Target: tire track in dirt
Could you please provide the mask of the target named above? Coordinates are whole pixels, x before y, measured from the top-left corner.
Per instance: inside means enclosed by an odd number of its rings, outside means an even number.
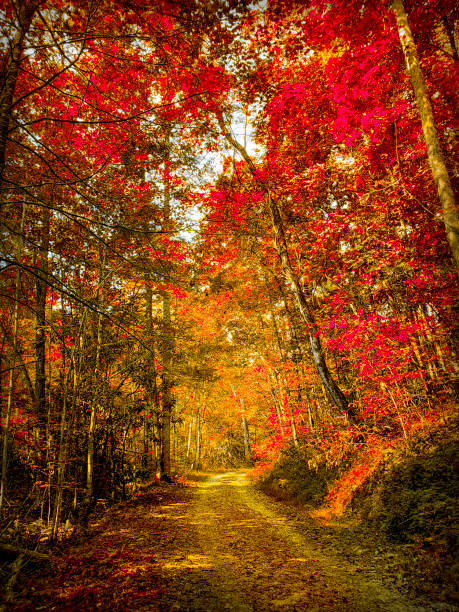
[[[91,610],[171,612],[273,612],[277,611],[342,612],[449,612],[457,609],[446,604],[422,604],[408,601],[399,593],[384,586],[375,573],[375,559],[367,554],[352,561],[346,559],[350,543],[337,536],[330,539],[306,512],[273,501],[248,483],[242,471],[217,474],[193,487],[173,486],[154,487],[131,501],[109,509],[101,519],[93,523],[88,533],[78,541],[70,542],[43,572],[30,574],[23,582],[11,611],[26,612],[33,610],[78,612]]]
[[[249,486],[242,471],[215,475],[198,488],[182,528],[180,540],[188,533],[184,541],[175,543],[182,552],[182,557],[168,581],[168,587],[161,600],[160,610],[203,611],[233,610],[237,612],[284,610],[375,612],[379,610],[401,612],[430,610],[407,601],[397,592],[391,592],[380,583],[355,573],[355,569],[346,559],[323,552],[317,542],[311,542],[297,530],[293,520],[280,513],[276,504]]]

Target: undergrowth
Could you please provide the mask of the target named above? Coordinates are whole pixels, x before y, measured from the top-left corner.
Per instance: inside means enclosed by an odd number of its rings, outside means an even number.
[[[340,465],[331,464],[319,455],[313,456],[310,448],[290,449],[284,452],[270,471],[262,476],[258,484],[261,490],[277,499],[300,502],[314,509],[314,515],[327,518],[344,516],[359,518],[363,527],[395,549],[398,545],[409,546],[415,557],[401,562],[401,571],[416,576],[415,589],[420,593],[433,593],[440,598],[446,597],[456,599],[452,596],[459,572],[457,553],[459,535],[458,522],[459,458],[459,419],[450,419],[446,422],[427,426],[411,434],[408,439],[402,438],[396,444],[373,446],[363,445],[358,452],[343,453]]]
[[[339,465],[331,465],[321,458],[319,461],[310,448],[299,448],[291,447],[283,451],[279,459],[269,472],[265,473],[259,481],[257,486],[264,492],[278,499],[289,500],[295,500],[301,503],[316,507],[321,504],[328,492],[331,483],[343,473],[348,465],[348,460]]]
[[[459,488],[459,440],[453,437],[443,441],[421,438],[413,440],[409,449],[394,453],[390,460],[382,464],[373,476],[353,498],[350,510],[359,515],[365,525],[381,534],[391,545],[410,544],[416,558],[405,562],[404,572],[413,573],[419,578],[412,583],[419,593],[430,591],[440,598],[446,596],[458,601],[458,589],[459,563],[457,555],[459,532],[458,492]]]

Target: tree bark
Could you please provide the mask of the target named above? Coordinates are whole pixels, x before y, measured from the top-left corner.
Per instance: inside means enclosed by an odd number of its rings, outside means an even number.
[[[91,403],[90,420],[88,434],[87,465],[86,476],[86,504],[89,508],[93,494],[94,466],[95,440],[95,435],[97,415],[97,406],[99,399],[95,393]],[[102,338],[102,314],[99,314],[97,321],[97,332],[96,351],[94,373],[94,389],[100,388],[100,362]],[[104,308],[104,297],[106,258],[106,247],[104,244],[99,255],[99,282],[97,294],[99,308]]]
[[[459,56],[457,47],[454,34],[454,29],[449,22],[448,18],[445,14],[442,18],[442,21],[446,31],[448,38],[449,43],[451,47],[453,60],[459,61]],[[453,23],[454,25],[454,20]]]
[[[283,381],[287,400],[287,406],[290,419],[292,438],[294,445],[298,449],[299,443],[294,413],[291,403],[291,398],[290,389],[286,377],[283,377]],[[286,360],[286,356],[281,343],[281,340],[273,305],[271,298],[270,299],[270,311],[272,324],[280,357],[284,364]],[[279,393],[281,397],[281,388],[279,383]],[[284,302],[286,306],[286,302],[284,298]],[[293,326],[293,321],[290,322]]]
[[[276,201],[272,198],[269,190],[259,178],[255,165],[245,149],[233,137],[227,130],[221,117],[219,123],[227,140],[241,155],[248,165],[252,174],[266,192],[269,210],[271,214],[272,225],[274,233],[275,245],[287,281],[291,285],[300,314],[308,329],[308,333],[313,362],[325,388],[337,407],[348,419],[352,419],[352,413],[347,399],[329,371],[322,346],[318,329],[304,291],[293,269],[288,252],[283,223],[279,208]]]
[[[163,316],[164,334],[162,351],[163,361],[162,390],[162,415],[161,438],[161,451],[160,464],[161,478],[166,480],[170,479],[171,467],[171,423],[173,402],[172,393],[171,371],[172,363],[172,345],[171,314],[171,299],[169,291],[164,291],[163,300]]]
[[[14,3],[14,11],[18,17],[17,31],[11,44],[10,51],[10,56],[6,67],[5,76],[2,88],[0,92],[0,184],[2,183],[6,160],[6,146],[15,90],[21,61],[24,44],[24,39],[30,27],[34,15],[38,6],[38,2],[32,2],[16,0]]]
[[[161,479],[169,481],[171,477],[171,425],[173,404],[172,385],[173,387],[172,378],[173,356],[174,340],[171,319],[171,296],[169,290],[163,290],[163,315],[162,319],[163,325],[162,360],[163,369],[162,380],[162,414],[160,467]],[[170,186],[168,180],[166,179],[163,215],[163,227],[168,230],[170,222],[170,207],[171,195]],[[163,262],[167,273],[170,269],[170,266]],[[171,279],[165,278],[166,283]],[[166,141],[169,142],[169,135]]]
[[[244,412],[241,416],[241,423],[243,435],[244,445],[244,457],[247,464],[252,465],[252,456],[251,449],[249,432],[248,423]],[[241,405],[243,409],[244,404],[243,400],[241,400]]]
[[[150,410],[150,415],[145,414],[144,421],[144,448],[143,469],[150,477],[153,472],[153,414],[155,410],[156,382],[156,376],[154,358],[154,354],[150,356],[151,362],[151,368],[148,369],[148,375],[146,387],[148,390],[148,405],[146,411]],[[148,338],[154,349],[153,338],[152,288],[148,280],[148,274],[145,274],[146,287],[145,290],[145,322]],[[153,369],[153,379],[151,379],[151,370]]]
[[[14,383],[14,373],[18,349],[19,306],[20,279],[20,270],[18,266],[16,269],[15,282],[14,304],[13,325],[13,335],[12,360],[10,365],[9,382],[6,414],[3,429],[3,442],[1,472],[0,493],[0,509],[2,508],[7,486],[7,466],[9,439],[9,429],[12,410]],[[17,258],[19,261],[22,251],[22,236],[24,223],[25,209],[25,205],[23,205],[19,243],[17,250]]]
[[[37,266],[40,268],[40,278],[36,277],[35,334],[35,407],[40,429],[43,433],[47,417],[46,396],[46,315],[47,281],[49,270],[49,263],[50,219],[51,214],[49,209],[45,208],[43,212],[42,223],[42,233],[40,250],[38,256]]]
[[[193,467],[196,471],[201,469],[201,406],[199,398],[197,398],[196,419],[196,436],[195,457]]]
[[[190,418],[188,434],[187,441],[186,456],[186,460],[188,464],[190,458],[191,452],[192,431],[195,424],[195,417],[191,417],[193,418]]]
[[[443,219],[449,244],[456,266],[459,271],[459,218],[452,186],[443,155],[433,115],[432,107],[428,96],[425,82],[415,44],[404,7],[403,0],[393,0],[392,5],[393,12],[395,13],[400,40],[405,58],[407,71],[410,77],[416,99],[422,127],[424,134],[429,162],[443,212]]]

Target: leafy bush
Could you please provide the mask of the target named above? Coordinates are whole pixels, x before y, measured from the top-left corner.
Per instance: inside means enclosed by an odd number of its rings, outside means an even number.
[[[264,492],[278,499],[294,499],[300,502],[314,506],[319,506],[328,492],[329,484],[338,477],[343,467],[332,466],[328,465],[324,458],[313,457],[311,450],[303,448],[299,450],[293,447],[284,451],[272,470],[267,476],[260,481],[259,486]]]
[[[459,444],[456,440],[443,447],[437,448],[430,452],[408,457],[403,462],[393,466],[383,474],[380,482],[371,500],[370,506],[365,514],[370,521],[377,524],[390,541],[399,542],[423,541],[426,545],[434,539],[443,544],[448,552],[452,552],[457,547],[457,526],[458,522],[457,499],[459,480],[459,460],[458,456]]]

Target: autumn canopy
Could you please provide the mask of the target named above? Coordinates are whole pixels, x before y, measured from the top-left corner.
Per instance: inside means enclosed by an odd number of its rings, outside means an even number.
[[[457,268],[459,260],[457,205],[455,201],[458,59],[455,34],[456,4],[451,0],[376,2],[271,0],[255,3],[239,0],[98,0],[4,0],[0,1],[1,55],[0,131],[1,243],[1,505],[10,504],[27,490],[48,521],[54,538],[70,513],[87,516],[97,499],[124,497],[137,480],[155,475],[166,480],[184,468],[254,465],[257,472],[269,469],[284,448],[308,449],[311,463],[361,465],[364,478],[383,452],[418,429],[439,422],[452,409],[457,388]]]

